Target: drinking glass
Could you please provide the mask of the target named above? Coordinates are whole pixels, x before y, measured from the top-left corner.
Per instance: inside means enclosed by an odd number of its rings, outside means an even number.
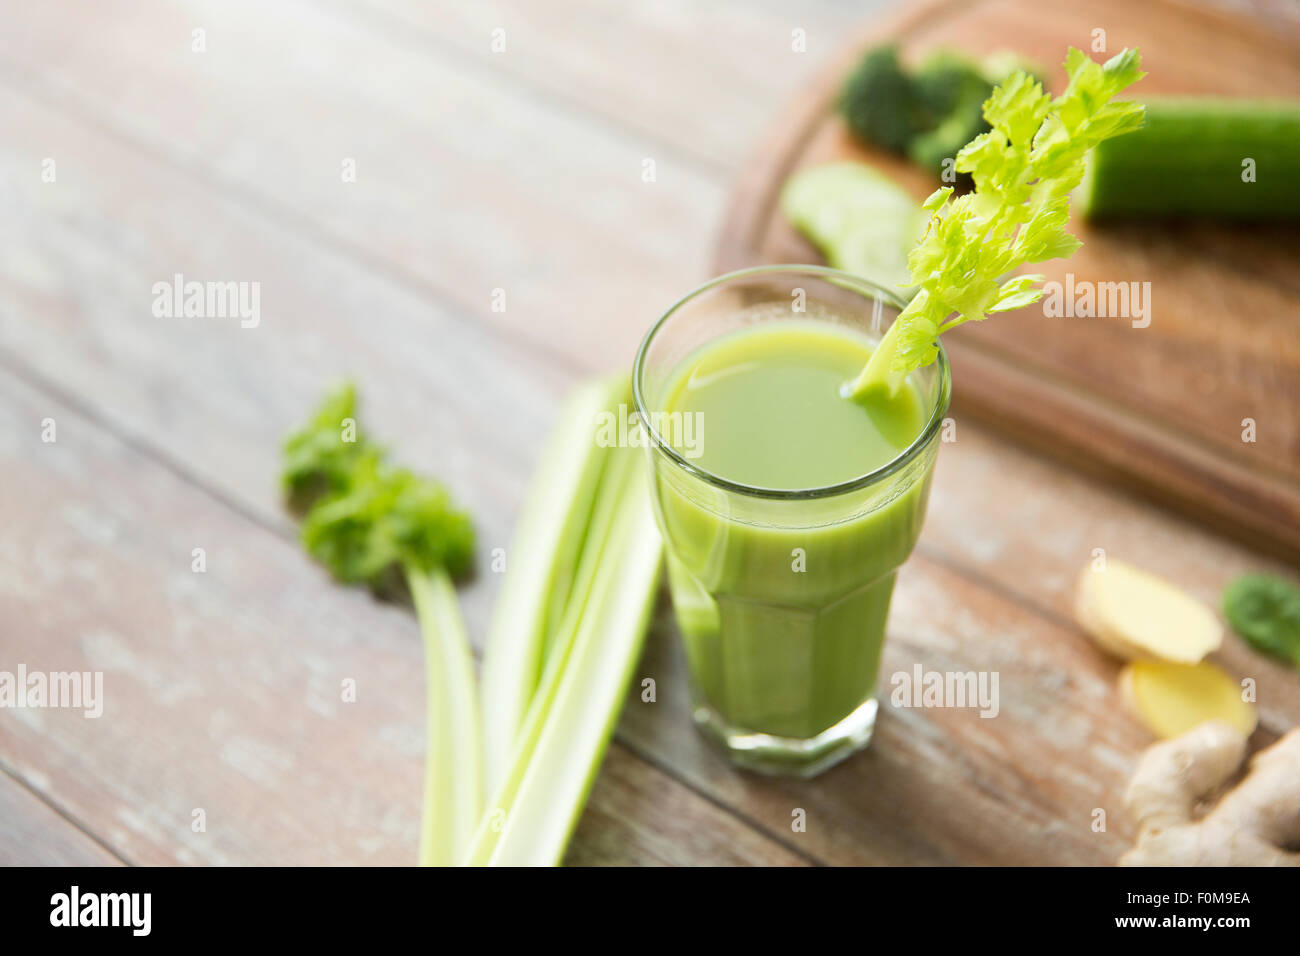
[[[896,293],[860,278],[828,268],[794,265],[759,267],[721,276],[694,290],[670,308],[649,331],[637,354],[633,379],[636,410],[644,428],[656,517],[665,538],[670,589],[691,678],[695,722],[741,766],[762,771],[812,777],[869,743],[878,709],[875,695],[888,609],[897,570],[911,553],[922,526],[939,435],[950,398],[951,375],[942,345],[936,361],[908,376],[921,401],[923,426],[913,442],[892,460],[870,472],[833,485],[782,490],[750,486],[708,471],[676,449],[655,426],[665,420],[665,390],[697,351],[722,336],[766,322],[838,323],[878,341],[906,303]],[[701,440],[729,423],[705,421]]]

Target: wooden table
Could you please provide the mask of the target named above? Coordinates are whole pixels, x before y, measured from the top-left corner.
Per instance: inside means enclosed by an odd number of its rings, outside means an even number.
[[[301,553],[276,491],[279,440],[336,377],[355,376],[376,429],[410,464],[440,474],[478,519],[483,556],[507,544],[519,501],[560,395],[583,375],[628,364],[637,340],[664,306],[704,276],[730,176],[779,104],[826,58],[872,5],[738,0],[645,4],[335,0],[49,3],[12,5],[0,34],[0,209],[0,670],[102,670],[106,704],[98,720],[67,710],[0,710],[0,863],[399,864],[414,860],[423,746],[421,651],[412,615],[332,585]],[[927,529],[897,588],[884,669],[998,670],[1002,713],[885,708],[872,749],[811,783],[772,780],[733,772],[691,728],[681,654],[664,604],[638,674],[657,678],[657,703],[631,697],[568,858],[572,864],[1111,863],[1133,839],[1118,793],[1147,735],[1115,702],[1115,669],[1070,622],[1073,577],[1098,547],[1170,577],[1210,602],[1242,570],[1291,570],[961,421],[940,455]],[[153,283],[186,279],[260,282],[261,323],[155,316]],[[1229,670],[1258,679],[1263,744],[1300,720],[1300,680],[1230,639],[1218,659]],[[480,636],[500,582],[486,563],[463,597],[471,631]],[[340,700],[343,681],[356,681],[356,703]],[[794,30],[806,31],[806,53],[791,50]]]

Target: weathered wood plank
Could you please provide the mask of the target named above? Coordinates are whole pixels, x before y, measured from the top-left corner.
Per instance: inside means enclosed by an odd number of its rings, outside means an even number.
[[[89,7],[60,1],[24,7],[0,36],[0,78],[145,147],[259,211],[347,250],[353,257],[502,328],[574,367],[596,368],[628,362],[644,327],[705,268],[704,251],[723,196],[692,163],[620,131],[594,124],[587,115],[540,99],[517,80],[392,42],[391,30],[371,30],[346,8],[335,10],[302,0],[268,5],[249,0],[209,4],[121,0]],[[191,30],[206,29],[207,53],[191,52]],[[75,176],[85,156],[66,155],[65,176]],[[504,290],[505,311],[492,311],[496,289]],[[644,161],[654,161],[654,182],[643,182]],[[347,160],[355,160],[355,182],[343,181]],[[182,210],[171,210],[171,222],[188,222]],[[52,147],[40,145],[41,156],[61,157]]]
[[[0,753],[15,773],[59,795],[60,803],[130,862],[149,864],[402,864],[411,862],[417,838],[423,747],[423,695],[420,641],[410,613],[327,583],[291,543],[222,505],[49,397],[0,375],[0,463],[11,491],[0,504],[6,534],[0,558],[0,618],[9,622],[0,667],[23,661],[29,672],[97,671],[103,673],[103,714],[95,720],[69,709],[21,709],[5,715]],[[576,847],[576,862],[627,860],[690,863],[749,861],[798,864],[799,858],[615,744],[607,758],[611,779],[596,789]],[[678,839],[685,819],[705,834],[692,842]],[[56,442],[42,442],[43,419],[54,420]],[[203,547],[207,570],[196,574],[191,552]],[[356,688],[354,702],[343,696],[348,681]]]
[[[0,771],[0,866],[116,866],[122,863],[76,826],[7,773]],[[2,717],[0,723],[10,718]]]
[[[711,806],[702,807],[700,798],[667,775],[650,773],[642,762],[628,759],[609,759],[597,779],[589,808],[582,818],[566,860],[567,865],[672,866],[705,864],[710,866],[807,865],[805,860],[774,840],[761,836],[757,829]],[[788,837],[787,845],[797,845],[797,841]]]
[[[793,4],[723,0],[703,5],[684,0],[650,3],[611,3],[600,0],[563,0],[542,5],[522,0],[494,0],[469,4],[445,0],[367,0],[365,5],[385,12],[398,43],[425,42],[431,54],[453,49],[470,64],[523,79],[528,85],[579,105],[615,125],[642,132],[647,139],[712,166],[733,167],[789,93],[804,83],[839,43],[844,29],[890,5],[889,0],[867,0],[850,6],[821,0]],[[492,46],[496,29],[504,31],[504,52]]]

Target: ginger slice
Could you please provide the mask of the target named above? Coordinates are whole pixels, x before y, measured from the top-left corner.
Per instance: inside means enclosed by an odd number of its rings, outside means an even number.
[[[1168,582],[1124,562],[1110,559],[1102,571],[1087,567],[1080,575],[1076,595],[1076,618],[1081,627],[1104,649],[1125,659],[1156,659],[1188,664],[1196,663],[1221,646],[1223,629],[1215,613],[1209,607]]]
[[[1221,721],[1245,737],[1256,727],[1257,718],[1254,706],[1243,699],[1241,687],[1231,676],[1208,661],[1190,665],[1161,661],[1141,660],[1126,665],[1120,676],[1121,695],[1125,703],[1142,722],[1160,738],[1176,737],[1207,721]]]

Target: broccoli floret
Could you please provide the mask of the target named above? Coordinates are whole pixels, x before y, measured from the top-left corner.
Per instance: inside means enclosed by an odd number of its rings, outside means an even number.
[[[1036,76],[1043,75],[1040,67],[1010,52],[994,53],[978,61],[948,50],[939,50],[929,56],[920,67],[910,74],[901,67],[895,47],[883,46],[869,52],[845,84],[840,106],[853,132],[863,140],[906,155],[916,163],[938,174],[945,159],[952,159],[969,140],[990,129],[982,114],[983,105],[995,85],[1020,68]]]
[[[959,104],[968,100],[972,91],[984,91],[985,98],[991,85],[981,70],[980,65],[965,57],[942,49],[931,55],[914,74],[913,81],[916,93],[933,125],[937,124],[950,115]]]
[[[861,139],[896,152],[903,153],[914,136],[925,128],[925,119],[912,82],[902,69],[894,46],[884,46],[869,51],[843,87],[840,109],[853,133]]]
[[[966,143],[990,127],[982,116],[982,105],[992,91],[993,85],[975,62],[947,51],[939,51],[930,57],[915,74],[913,82],[918,95],[925,106],[930,125],[911,139],[907,153],[916,164],[939,173],[944,160],[953,158]]]

